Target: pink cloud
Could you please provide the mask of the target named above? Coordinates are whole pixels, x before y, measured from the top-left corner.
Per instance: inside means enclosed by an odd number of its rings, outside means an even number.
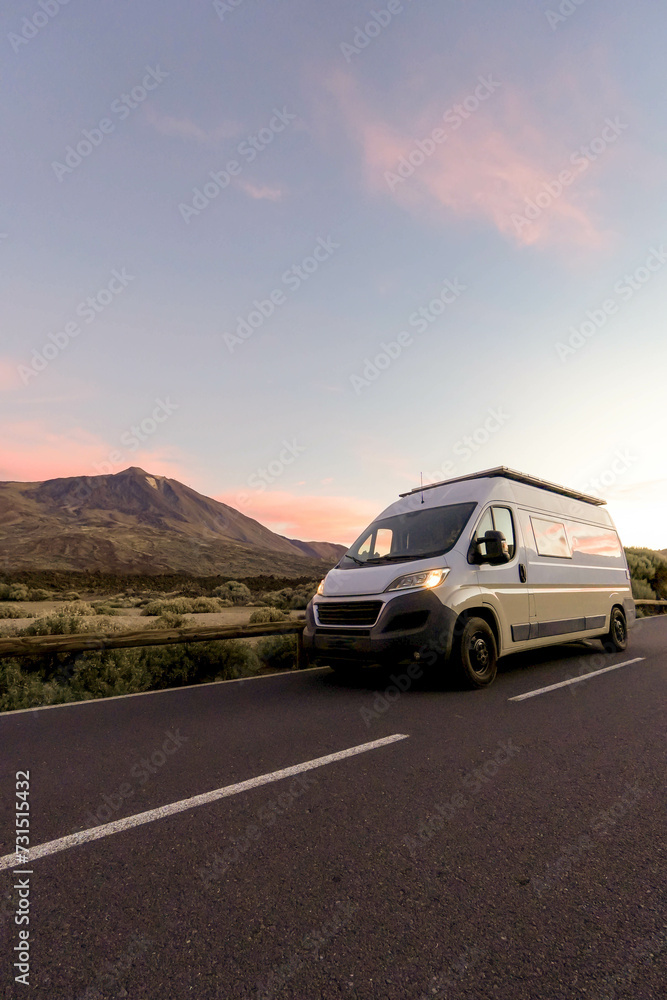
[[[43,421],[28,421],[0,422],[0,480],[11,481],[32,482],[61,477],[95,475],[119,472],[132,465],[144,468],[147,472],[177,478],[187,477],[187,472],[180,471],[178,459],[167,449],[149,449],[132,451],[117,444],[111,444],[78,427],[64,432],[51,428]]]
[[[257,520],[277,533],[306,541],[325,541],[350,544],[378,512],[378,504],[344,496],[325,496],[294,494],[288,491],[254,492],[246,489],[219,495],[215,498]]]
[[[521,244],[566,243],[586,247],[599,246],[605,238],[584,203],[588,171],[578,173],[569,158],[575,147],[552,132],[546,133],[531,123],[536,114],[524,99],[505,84],[456,128],[442,119],[446,108],[431,107],[408,129],[389,124],[367,106],[348,77],[334,77],[331,88],[341,108],[347,126],[361,147],[365,182],[374,193],[388,195],[409,210],[432,214],[435,207],[447,214],[489,221],[504,235]],[[576,177],[533,221],[518,224],[515,217],[525,215],[526,199],[533,199],[566,168]],[[448,136],[404,179],[396,176],[400,162],[414,153],[415,161],[423,157],[416,141],[428,140],[437,127]]]
[[[256,200],[264,200],[277,201],[281,200],[284,195],[282,189],[275,187],[270,187],[265,185],[259,186],[245,180],[240,180],[237,185],[250,197]]]
[[[145,108],[145,116],[148,121],[159,133],[185,139],[191,139],[204,144],[213,144],[235,136],[239,133],[239,127],[236,123],[228,122],[211,129],[206,129],[189,119],[160,114],[148,104]]]

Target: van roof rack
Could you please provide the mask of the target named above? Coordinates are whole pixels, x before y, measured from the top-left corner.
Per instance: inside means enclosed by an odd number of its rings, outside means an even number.
[[[564,496],[597,505],[606,505],[606,500],[567,488],[509,468],[504,466],[494,468],[453,478],[439,482],[417,487],[399,495],[404,497],[426,490],[453,483],[474,479],[500,477],[538,487]]]

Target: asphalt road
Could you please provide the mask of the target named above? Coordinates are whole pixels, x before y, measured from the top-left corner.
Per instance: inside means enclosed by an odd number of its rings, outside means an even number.
[[[371,675],[352,687],[325,669],[0,716],[0,856],[14,851],[14,773],[30,771],[31,845],[42,845],[67,835],[393,735],[405,738],[37,859],[30,867],[30,987],[14,982],[17,892],[11,868],[0,873],[0,997],[97,998],[237,1000],[244,998],[457,998],[513,1000],[647,1000],[664,996],[667,962],[665,918],[664,723],[667,618],[638,621],[625,653],[602,654],[599,644],[561,646],[505,659],[493,687],[477,692],[413,685],[404,694],[378,697],[388,682]],[[642,660],[523,701],[510,698],[638,657]]]

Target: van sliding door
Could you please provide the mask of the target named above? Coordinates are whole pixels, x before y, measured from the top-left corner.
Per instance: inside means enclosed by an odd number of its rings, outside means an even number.
[[[584,542],[579,549],[578,538],[584,539],[588,531],[602,535],[616,534],[606,529],[583,524],[577,524],[564,517],[522,509],[519,513],[527,550],[528,583],[535,602],[537,625],[531,632],[531,638],[565,637],[603,627],[612,589],[605,586],[608,576],[604,559],[583,551]],[[601,563],[600,567],[590,564],[596,562]]]

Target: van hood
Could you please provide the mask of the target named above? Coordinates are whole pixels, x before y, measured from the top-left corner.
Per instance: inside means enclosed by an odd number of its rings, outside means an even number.
[[[335,568],[329,571],[325,578],[322,596],[328,598],[382,594],[397,578],[408,574],[435,569],[446,568],[449,564],[440,556],[432,558],[390,563],[344,570]]]

